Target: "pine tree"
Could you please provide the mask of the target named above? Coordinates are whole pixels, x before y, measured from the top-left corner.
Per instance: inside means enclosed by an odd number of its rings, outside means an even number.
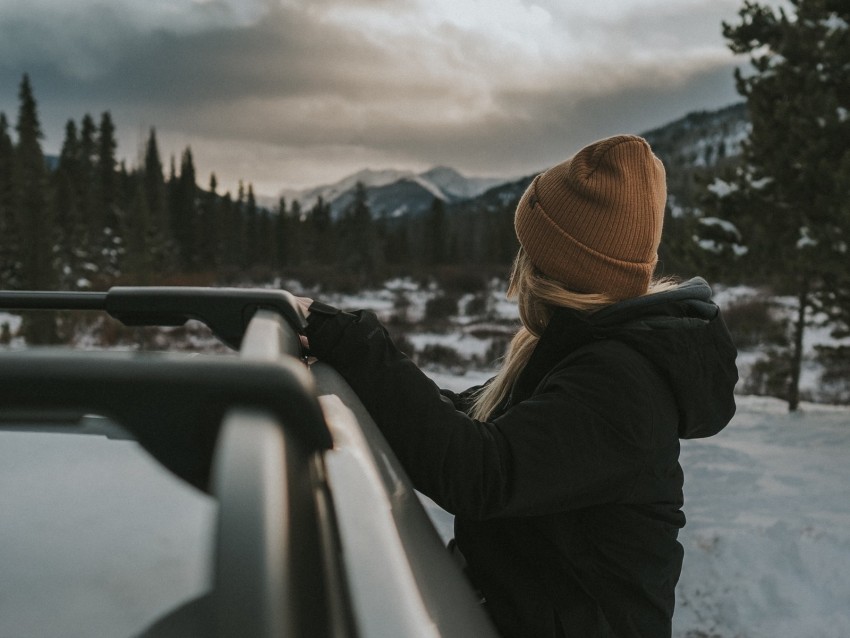
[[[250,267],[257,264],[259,260],[258,252],[260,227],[259,222],[259,213],[252,186],[249,182],[245,197],[244,216],[244,249],[243,253],[244,259],[242,263],[243,267]]]
[[[363,182],[357,182],[352,203],[347,208],[338,223],[339,250],[337,257],[340,261],[340,265],[349,272],[358,275],[362,278],[373,276],[381,264],[381,252],[377,244],[377,237],[371,212],[368,202],[368,195]]]
[[[290,266],[300,266],[304,263],[306,249],[304,227],[303,213],[300,202],[294,199],[291,203],[288,214],[286,217],[287,223],[286,228],[286,232],[283,238],[285,250],[285,265]]]
[[[221,264],[222,253],[221,240],[221,230],[222,221],[221,208],[217,191],[218,186],[216,176],[212,172],[209,183],[209,190],[201,193],[197,233],[197,246],[198,264],[201,269],[211,269],[216,270]]]
[[[324,266],[330,266],[337,263],[336,240],[335,231],[332,220],[330,204],[325,202],[320,195],[316,202],[307,214],[307,230],[309,246],[308,259],[314,264]]]
[[[427,264],[432,265],[443,264],[445,261],[447,234],[447,228],[445,210],[445,205],[442,199],[435,197],[432,202],[430,210],[426,217],[425,231],[424,240],[425,260]]]
[[[78,191],[77,196],[82,217],[87,222],[90,245],[87,247],[93,262],[97,262],[100,245],[99,239],[103,231],[105,221],[97,204],[95,169],[97,154],[97,128],[92,117],[86,113],[80,123],[78,154],[75,165],[76,171],[74,180]],[[100,263],[92,263],[92,268],[100,267]]]
[[[258,228],[257,243],[255,249],[257,263],[265,269],[269,269],[273,266],[274,258],[274,224],[270,213],[265,207],[258,207],[257,222]]]
[[[56,264],[60,285],[64,289],[87,288],[90,283],[86,277],[86,264],[91,262],[88,222],[83,217],[77,181],[80,173],[80,142],[76,125],[72,119],[66,123],[65,135],[56,170],[52,175],[52,204],[57,243]]]
[[[196,240],[198,210],[197,205],[198,191],[196,181],[196,174],[191,149],[187,147],[182,154],[181,160],[180,177],[176,178],[173,158],[169,186],[171,194],[170,203],[170,211],[172,222],[172,231],[180,253],[182,266],[186,270],[193,270],[198,263]]]
[[[737,89],[747,100],[752,129],[744,148],[746,165],[737,182],[737,188],[751,208],[745,215],[738,209],[735,221],[755,259],[768,266],[775,278],[789,286],[798,303],[790,345],[787,399],[790,411],[798,409],[803,332],[812,309],[832,305],[836,293],[848,287],[846,261],[847,243],[850,236],[850,203],[845,176],[850,165],[850,43],[850,7],[844,0],[790,0],[796,16],[748,0],[739,12],[740,24],[722,26],[733,52],[750,55],[751,72],[736,71]],[[836,265],[844,276],[836,279]]]
[[[118,192],[117,185],[115,128],[109,112],[104,112],[101,117],[97,138],[97,153],[93,171],[96,180],[94,190],[96,195],[95,206],[97,210],[96,216],[101,227],[99,252],[102,272],[110,278],[117,277],[121,272],[121,261],[126,251],[122,216],[117,205]]]
[[[143,175],[143,188],[148,216],[150,243],[148,247],[154,262],[162,269],[166,270],[174,266],[175,256],[175,249],[172,239],[166,199],[166,188],[155,130],[151,128],[145,148],[145,153]],[[128,220],[129,225],[133,224],[133,220]]]
[[[151,282],[155,266],[154,257],[155,253],[149,249],[153,242],[159,240],[152,225],[150,211],[148,207],[148,197],[146,196],[144,179],[135,179],[135,195],[131,201],[128,216],[129,223],[126,230],[127,242],[127,252],[125,262],[125,269],[136,285],[145,285]]]
[[[42,133],[37,112],[37,107],[28,76],[24,74],[19,93],[20,109],[16,128],[18,136],[14,159],[14,206],[21,221],[23,256],[22,284],[25,289],[46,290],[53,289],[56,283],[53,254],[53,228],[49,215],[46,194],[47,177],[45,161],[40,142]],[[31,316],[25,328],[26,337],[33,343],[50,343],[56,340],[55,318],[45,313],[37,313]]]
[[[115,127],[112,121],[109,111],[102,113],[98,132],[97,145],[98,150],[97,157],[98,194],[99,202],[106,212],[106,225],[115,225],[117,231],[117,223],[112,219],[117,201],[116,151],[117,147],[115,136]]]
[[[220,264],[228,270],[238,268],[241,256],[240,251],[241,227],[241,215],[239,202],[234,202],[231,194],[228,190],[220,200],[221,212],[221,243]]]
[[[288,265],[287,246],[287,238],[289,234],[291,225],[288,218],[285,198],[281,197],[278,202],[278,209],[274,219],[273,264],[274,269],[279,271]]]
[[[14,146],[8,130],[9,125],[4,113],[0,113],[0,288],[20,288],[22,284],[21,277],[23,247],[20,222],[15,204],[14,181],[14,173],[15,157]]]

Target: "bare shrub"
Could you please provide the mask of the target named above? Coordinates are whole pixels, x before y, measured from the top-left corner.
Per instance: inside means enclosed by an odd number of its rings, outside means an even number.
[[[790,357],[787,349],[772,347],[767,349],[765,356],[757,360],[751,367],[748,375],[743,382],[741,389],[744,394],[775,397],[782,399],[786,399],[791,376],[791,366]]]
[[[487,277],[483,272],[475,268],[459,266],[444,266],[437,269],[433,272],[433,276],[440,288],[449,293],[461,294],[464,293],[474,293],[486,289]]]
[[[469,363],[458,351],[450,347],[439,344],[427,344],[421,351],[416,354],[416,361],[418,365],[423,366],[437,367],[454,371],[463,369],[468,367]]]
[[[490,297],[486,290],[482,292],[477,292],[469,298],[465,305],[464,311],[467,316],[486,316],[490,310]]]
[[[11,341],[12,338],[11,329],[9,322],[4,322],[0,328],[0,344],[4,345],[8,345]]]
[[[459,297],[455,294],[440,294],[428,300],[425,307],[424,320],[438,322],[447,320],[452,316],[457,314]]]
[[[723,316],[738,349],[749,349],[758,347],[788,344],[788,336],[789,322],[787,318],[780,315],[775,302],[766,298],[754,298],[734,303],[724,308]]]
[[[823,368],[820,378],[819,399],[833,404],[850,404],[850,346],[840,345],[835,347],[821,346],[816,346],[816,360]]]

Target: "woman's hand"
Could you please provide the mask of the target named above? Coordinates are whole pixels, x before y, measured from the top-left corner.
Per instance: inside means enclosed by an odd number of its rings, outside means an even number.
[[[296,304],[305,319],[309,316],[310,312],[309,309],[313,302],[313,300],[309,298],[305,297],[295,297]]]
[[[309,309],[313,302],[312,299],[305,297],[295,297],[296,304],[297,308],[306,320],[310,313]],[[309,343],[307,337],[302,334],[298,336],[304,352],[309,352]],[[311,363],[308,359],[307,364]]]

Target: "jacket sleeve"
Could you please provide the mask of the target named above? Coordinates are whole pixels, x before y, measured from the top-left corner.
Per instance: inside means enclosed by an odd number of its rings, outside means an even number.
[[[472,410],[476,394],[490,383],[493,379],[489,379],[486,383],[472,387],[458,393],[442,388],[440,389],[440,393],[451,402],[456,409],[467,414]]]
[[[306,330],[312,354],[336,368],[359,396],[411,478],[415,487],[453,514],[472,519],[552,513],[604,502],[625,501],[637,476],[644,466],[648,443],[643,420],[624,417],[612,421],[610,389],[611,370],[589,361],[563,367],[550,374],[535,394],[490,423],[473,420],[455,406],[410,360],[397,350],[374,314],[363,310],[354,314],[329,311],[324,307],[312,309]]]

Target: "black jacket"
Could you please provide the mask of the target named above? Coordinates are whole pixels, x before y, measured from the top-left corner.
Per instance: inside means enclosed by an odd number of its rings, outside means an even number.
[[[685,522],[678,438],[708,437],[723,428],[734,414],[735,349],[705,281],[696,278],[669,292],[624,301],[589,315],[565,309],[557,310],[508,398],[489,422],[477,422],[466,415],[468,396],[442,392],[394,346],[373,313],[348,314],[314,303],[307,331],[312,352],[338,369],[363,401],[417,487],[454,515],[456,539],[497,626],[504,636],[669,636],[683,552],[676,535]]]

